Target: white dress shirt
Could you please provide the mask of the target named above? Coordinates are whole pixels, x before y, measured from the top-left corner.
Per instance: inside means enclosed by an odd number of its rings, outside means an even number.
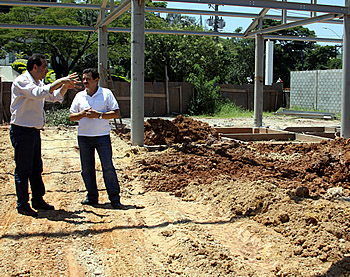
[[[117,101],[114,96],[111,90],[104,88],[99,87],[95,94],[91,96],[89,96],[86,90],[78,92],[75,97],[71,105],[70,110],[71,113],[77,113],[87,109],[91,108],[99,112],[104,112],[118,110],[119,106]],[[79,120],[78,136],[97,136],[108,135],[111,129],[109,123],[109,119],[90,118],[84,117]]]
[[[39,129],[43,128],[45,124],[45,116],[44,105],[45,101],[52,102],[63,102],[63,97],[60,92],[60,89],[55,90],[51,95],[50,91],[50,85],[45,85],[43,81],[39,80],[37,83],[28,71],[27,71],[16,78],[13,83],[11,89],[11,106],[10,104],[11,119],[10,123],[21,126],[32,127]]]

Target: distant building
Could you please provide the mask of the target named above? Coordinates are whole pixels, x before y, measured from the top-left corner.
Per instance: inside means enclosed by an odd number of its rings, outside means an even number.
[[[13,70],[14,69],[10,66],[0,66],[0,77],[2,82],[13,82],[16,77],[20,75],[17,71]]]
[[[6,54],[6,55],[4,59],[0,59],[0,66],[8,66],[12,64],[16,59],[16,53],[10,53]]]

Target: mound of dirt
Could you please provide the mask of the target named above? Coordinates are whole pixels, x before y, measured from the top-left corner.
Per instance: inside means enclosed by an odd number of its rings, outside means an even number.
[[[350,190],[349,179],[349,154],[350,146],[344,138],[315,144],[295,144],[291,143],[275,145],[267,144],[242,144],[235,142],[216,143],[211,145],[185,144],[181,146],[139,161],[140,165],[140,171],[153,173],[145,176],[147,180],[147,190],[174,192],[185,187],[192,182],[205,183],[210,183],[224,176],[235,179],[254,181],[263,180],[274,184],[281,188],[293,190],[301,186],[307,187],[313,197],[326,193],[328,189],[335,187],[342,187],[344,193],[348,195]]]
[[[349,231],[350,203],[349,156],[350,144],[344,139],[340,138],[320,143],[285,143],[275,144],[227,142],[220,142],[210,145],[201,145],[194,143],[185,144],[167,149],[166,151],[151,153],[144,157],[136,160],[134,165],[125,171],[128,182],[132,182],[135,175],[147,191],[169,192],[187,201],[194,201],[208,205],[219,214],[227,216],[233,222],[248,218],[281,236],[280,241],[286,240],[286,249],[280,249],[287,261],[279,263],[274,272],[274,276],[344,276],[350,272],[347,264],[349,253],[350,240]],[[327,267],[328,263],[333,264],[328,271],[334,275],[323,275],[316,269],[321,265]],[[298,268],[292,265],[303,260],[304,268]],[[276,257],[267,257],[259,256],[258,259],[280,259]]]
[[[201,144],[212,144],[218,139],[218,135],[215,129],[213,128],[207,123],[196,120],[179,115],[171,121],[158,118],[156,119],[148,119],[144,124],[144,144],[149,146],[160,145],[170,145],[180,143],[186,143],[195,142]],[[124,134],[120,134],[121,137],[125,139],[130,140],[130,131]]]

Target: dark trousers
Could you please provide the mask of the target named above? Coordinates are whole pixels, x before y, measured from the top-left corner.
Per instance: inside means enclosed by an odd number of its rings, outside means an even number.
[[[87,191],[87,199],[97,201],[99,196],[98,191],[96,179],[95,160],[95,151],[96,149],[101,162],[102,168],[104,181],[110,201],[113,203],[120,203],[120,188],[115,168],[113,164],[112,157],[112,150],[110,137],[108,134],[103,136],[88,137],[86,136],[78,136],[78,142],[80,150],[80,157],[82,170],[81,172]]]
[[[15,180],[17,199],[17,207],[21,207],[28,205],[29,197],[28,186],[29,188],[28,180],[30,183],[32,194],[32,201],[40,201],[45,193],[45,189],[41,174],[43,170],[43,165],[41,157],[41,145],[40,130],[34,128],[24,127],[16,125],[11,125],[10,132],[10,136],[11,142],[14,148],[14,155],[16,166],[14,176],[15,176]]]

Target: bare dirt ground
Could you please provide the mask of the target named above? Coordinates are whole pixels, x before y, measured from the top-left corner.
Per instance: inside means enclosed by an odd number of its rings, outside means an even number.
[[[100,165],[97,161],[101,205],[96,207],[82,206],[79,202],[84,199],[86,193],[80,174],[80,165],[75,128],[59,127],[48,127],[42,133],[42,150],[44,165],[43,177],[47,188],[45,199],[56,206],[56,211],[39,211],[38,219],[17,214],[15,207],[16,198],[13,177],[14,166],[13,151],[9,138],[9,126],[0,126],[0,276],[350,276],[350,182],[349,178],[350,146],[343,138],[314,144],[277,143],[242,143],[220,139],[210,126],[219,125],[230,126],[235,125],[251,127],[250,119],[218,121],[206,120],[209,124],[187,118],[178,117],[172,121],[149,119],[145,124],[145,144],[167,144],[171,146],[158,149],[143,147],[131,147],[127,135],[111,134],[114,153],[114,161],[120,181],[122,201],[127,206],[128,210],[113,210],[109,204],[103,181]],[[265,119],[268,125],[274,127],[339,125],[337,121],[308,120],[271,118]]]

